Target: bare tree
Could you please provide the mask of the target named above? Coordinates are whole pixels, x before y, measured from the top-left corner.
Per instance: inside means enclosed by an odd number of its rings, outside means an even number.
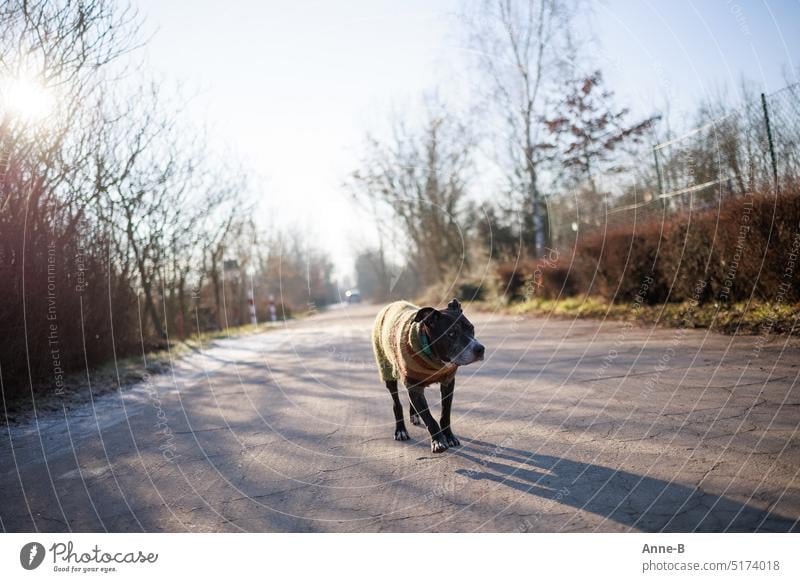
[[[312,243],[313,238],[295,228],[287,228],[280,231],[273,229],[260,239],[260,243],[257,247],[257,255],[252,258],[257,264],[255,276],[261,283],[263,290],[274,296],[278,307],[278,314],[285,314],[291,309],[313,309],[339,300],[332,279],[333,265],[327,252]]]
[[[552,159],[553,149],[546,139],[546,128],[543,119],[547,112],[554,86],[564,74],[565,61],[574,57],[570,34],[572,12],[570,3],[553,0],[483,0],[475,12],[467,15],[470,32],[470,43],[479,56],[478,60],[488,82],[487,111],[490,120],[497,120],[503,129],[494,136],[502,146],[497,150],[504,153],[499,161],[503,165],[511,193],[523,193],[522,199],[514,202],[522,213],[526,231],[523,237],[533,255],[541,253],[546,243],[541,182],[544,168]]]
[[[626,122],[630,109],[613,107],[613,92],[604,88],[601,71],[595,71],[588,75],[582,76],[572,81],[566,97],[552,113],[544,118],[548,131],[557,139],[553,146],[559,153],[562,166],[570,171],[578,179],[588,181],[592,194],[598,194],[595,176],[596,171],[609,161],[617,149],[627,144],[638,143],[660,117],[656,115],[632,123]]]
[[[367,154],[363,167],[353,174],[351,188],[356,199],[378,214],[385,209],[402,224],[408,249],[405,254],[409,263],[420,275],[425,285],[441,281],[453,269],[453,260],[457,258],[464,262],[469,261],[464,238],[465,199],[474,143],[466,127],[444,111],[442,107],[433,107],[430,111],[424,126],[419,132],[410,131],[404,122],[399,120],[395,122],[391,138],[383,141],[373,137],[367,139]],[[386,262],[381,253],[382,267],[385,270]]]
[[[53,371],[53,362],[59,361],[59,369],[109,356],[112,343],[108,341],[110,316],[115,310],[123,329],[129,320],[115,308],[129,300],[124,273],[107,268],[105,234],[97,222],[93,207],[104,189],[93,162],[97,134],[106,122],[96,111],[110,84],[109,64],[134,47],[138,20],[133,12],[116,3],[102,0],[64,1],[10,1],[0,3],[0,283],[3,300],[0,310],[0,327],[17,331],[0,340],[0,361],[7,377],[15,377],[26,365],[28,378],[38,378],[50,368],[52,381],[59,377]],[[34,117],[26,115],[24,95],[46,101]],[[14,96],[14,88],[23,88],[23,96]],[[41,356],[57,352],[57,360]],[[18,357],[23,345],[28,357]],[[27,342],[19,342],[23,333]]]
[[[246,172],[238,165],[208,154],[205,137],[194,130],[161,84],[140,82],[141,71],[125,67],[119,57],[137,47],[139,19],[127,5],[110,0],[0,1],[0,297],[0,328],[7,332],[0,337],[0,366],[6,379],[60,380],[73,367],[97,363],[114,355],[125,355],[156,338],[159,343],[176,328],[183,337],[190,307],[189,288],[195,313],[213,311],[218,322],[224,320],[224,261],[233,259],[246,268],[258,258],[259,233],[253,223]],[[325,302],[330,290],[330,262],[325,254],[316,250],[297,271],[305,274],[305,293]],[[50,100],[40,118],[27,117],[14,87]],[[214,295],[214,307],[201,306],[203,296]],[[212,317],[203,316],[203,330],[214,325]]]
[[[222,281],[224,256],[228,248],[233,246],[233,241],[241,237],[248,229],[252,207],[245,201],[248,188],[246,175],[242,169],[221,164],[213,173],[205,176],[207,182],[202,186],[203,194],[196,214],[192,220],[193,227],[189,232],[192,238],[186,243],[193,252],[185,258],[181,268],[184,283],[194,272],[192,307],[195,313],[195,325],[200,326],[198,317],[201,299],[200,291],[204,286],[206,278],[210,280],[214,304],[214,321],[220,329],[224,326],[224,313],[222,297]],[[187,317],[188,309],[184,288],[179,292],[181,317]]]

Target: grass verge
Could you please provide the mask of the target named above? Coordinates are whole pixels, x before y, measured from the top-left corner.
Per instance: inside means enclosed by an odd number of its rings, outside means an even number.
[[[672,327],[703,328],[727,334],[743,334],[754,335],[766,330],[770,333],[800,335],[800,304],[774,304],[755,301],[748,303],[712,303],[697,305],[687,302],[656,305],[642,305],[635,307],[633,303],[611,303],[601,298],[590,296],[577,296],[558,300],[544,299],[535,299],[508,305],[497,303],[485,303],[478,305],[481,310],[497,310],[516,315],[553,316],[563,318],[590,318],[623,321],[634,321],[644,324]]]

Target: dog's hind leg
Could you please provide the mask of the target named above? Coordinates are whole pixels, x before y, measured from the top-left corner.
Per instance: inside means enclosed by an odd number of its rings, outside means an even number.
[[[386,386],[390,393],[393,401],[393,410],[396,423],[396,427],[394,435],[395,440],[408,440],[409,436],[404,423],[403,408],[399,398],[397,380],[391,380],[386,382]]]
[[[445,451],[448,447],[438,424],[430,412],[424,393],[424,389],[416,387],[408,389],[410,398],[415,408],[419,413],[429,432],[431,437],[431,452],[438,453]]]
[[[410,401],[409,406],[410,421],[414,425],[418,426],[422,425],[421,417],[414,406],[413,402]]]

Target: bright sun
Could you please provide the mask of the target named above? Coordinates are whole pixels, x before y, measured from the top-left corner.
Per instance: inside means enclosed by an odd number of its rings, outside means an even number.
[[[53,96],[47,88],[37,81],[23,78],[8,78],[0,81],[0,113],[6,112],[11,115],[16,116],[27,122],[35,122],[41,120],[51,112],[54,103]]]

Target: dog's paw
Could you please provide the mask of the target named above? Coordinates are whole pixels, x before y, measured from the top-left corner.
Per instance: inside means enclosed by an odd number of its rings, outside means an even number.
[[[460,442],[454,434],[451,432],[444,434],[444,440],[448,447],[456,447],[460,446]]]
[[[395,431],[394,435],[394,439],[398,441],[402,441],[409,440],[410,437],[405,429],[399,429]]]
[[[410,420],[413,425],[418,426],[422,425],[422,422],[420,416],[413,414],[411,415],[410,416]]]
[[[447,450],[448,446],[444,440],[440,438],[435,438],[431,440],[431,449],[432,453],[439,453],[443,452]]]

